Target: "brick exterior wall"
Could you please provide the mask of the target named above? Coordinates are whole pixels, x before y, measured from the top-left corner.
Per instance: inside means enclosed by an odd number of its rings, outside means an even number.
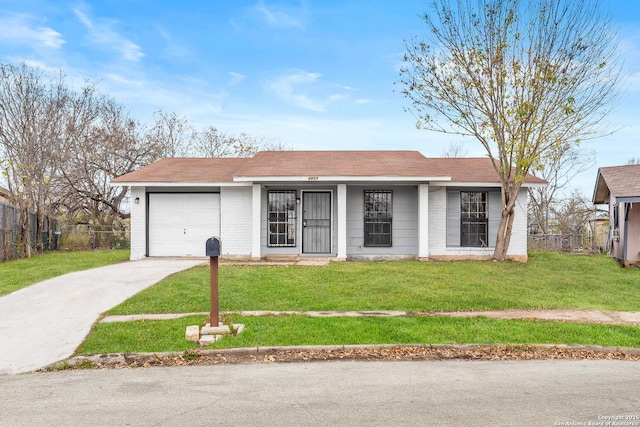
[[[131,187],[131,220],[130,224],[131,230],[130,234],[131,236],[130,259],[133,260],[138,260],[144,258],[146,255],[146,221],[147,217],[146,210],[146,194],[145,187]],[[139,198],[139,203],[135,203],[135,198]]]
[[[481,248],[447,247],[446,243],[447,219],[447,187],[435,186],[430,186],[429,191],[429,257],[435,259],[449,260],[464,259],[481,259],[490,258],[493,254],[494,248]],[[527,213],[528,193],[526,189],[521,189],[518,198],[515,209],[515,215],[512,235],[508,251],[508,256],[518,261],[526,261],[527,255]]]
[[[220,189],[221,217],[221,230],[222,252],[224,256],[239,257],[245,257],[251,254],[252,238],[252,187],[223,187]]]

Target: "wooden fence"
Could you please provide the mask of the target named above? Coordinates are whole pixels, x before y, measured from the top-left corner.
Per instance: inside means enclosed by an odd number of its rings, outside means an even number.
[[[0,262],[17,258],[21,252],[19,247],[22,218],[22,214],[20,210],[4,203],[0,203]],[[44,250],[54,250],[58,248],[58,236],[55,232],[56,223],[55,219],[50,221],[46,218],[43,225],[42,235],[43,247]],[[37,230],[36,215],[30,212],[30,245],[34,251],[37,238]]]

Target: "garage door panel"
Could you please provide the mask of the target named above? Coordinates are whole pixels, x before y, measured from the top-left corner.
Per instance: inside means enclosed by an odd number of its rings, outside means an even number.
[[[205,240],[212,236],[220,236],[220,198],[218,193],[169,194],[153,193],[149,195],[149,256],[205,256]]]

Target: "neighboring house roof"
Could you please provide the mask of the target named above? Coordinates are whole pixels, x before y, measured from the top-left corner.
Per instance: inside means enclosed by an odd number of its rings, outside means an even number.
[[[608,203],[612,196],[618,200],[640,198],[640,164],[606,167],[599,168],[592,200],[594,204],[604,204]]]
[[[250,158],[173,158],[165,159],[112,180],[113,184],[124,185],[158,183],[216,183],[273,180],[294,180],[314,178],[321,180],[368,180],[377,178],[381,180],[423,180],[467,183],[492,184],[499,183],[499,179],[489,158],[427,158],[417,151],[263,151]],[[532,185],[545,185],[546,181],[528,174],[525,183]]]
[[[10,194],[8,190],[2,187],[0,187],[0,201],[8,201],[10,197]]]

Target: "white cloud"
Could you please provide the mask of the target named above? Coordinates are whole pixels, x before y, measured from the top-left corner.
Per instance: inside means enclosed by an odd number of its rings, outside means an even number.
[[[246,77],[245,75],[231,71],[229,74],[231,78],[229,82],[229,86],[233,86],[243,81]]]
[[[125,85],[131,87],[140,87],[144,86],[144,81],[140,80],[135,80],[126,77],[122,75],[112,73],[108,73],[104,76],[106,80],[116,83],[120,85]]]
[[[74,12],[79,21],[87,28],[90,41],[106,49],[115,51],[124,59],[131,62],[138,62],[144,55],[140,46],[120,35],[115,29],[115,23],[104,19],[94,22],[87,14],[76,8]]]
[[[74,13],[78,18],[83,25],[89,29],[93,29],[93,24],[89,17],[82,12],[78,9],[74,9]]]
[[[267,7],[261,0],[253,9],[257,11],[270,27],[283,29],[290,28],[302,28],[304,25],[302,19],[297,18],[290,14],[280,10],[276,10],[274,7]]]
[[[271,81],[267,86],[267,90],[275,94],[281,99],[297,107],[311,111],[324,112],[330,104],[349,99],[350,95],[344,92],[350,92],[354,90],[350,87],[332,84],[326,84],[321,82],[322,75],[318,73],[309,72],[302,70],[293,70],[288,73],[280,76]]]
[[[300,91],[300,86],[307,86],[317,81],[321,75],[317,73],[312,73],[300,70],[277,78],[268,85],[268,89],[276,94],[280,98],[296,106],[301,108],[320,112],[324,111],[325,107],[321,102],[316,101],[306,94]]]
[[[184,58],[188,57],[192,55],[191,49],[187,46],[183,44],[178,42],[167,29],[160,25],[156,25],[156,28],[161,37],[165,40],[165,45],[164,52],[166,56],[173,58]]]
[[[30,15],[22,14],[11,14],[4,17],[0,18],[0,39],[10,42],[25,44],[33,48],[46,48],[59,49],[65,42],[61,34],[50,27],[38,25],[34,22],[36,18]]]

